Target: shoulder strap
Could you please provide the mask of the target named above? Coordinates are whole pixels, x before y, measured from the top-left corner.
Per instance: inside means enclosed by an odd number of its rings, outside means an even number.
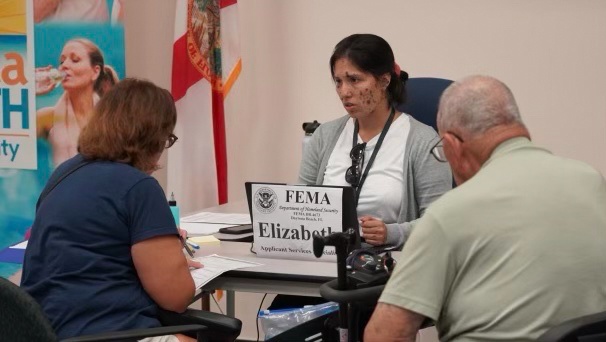
[[[49,182],[45,187],[40,195],[38,200],[36,204],[36,212],[44,199],[56,186],[68,176],[80,168],[84,166],[93,162],[92,160],[83,160],[81,161],[65,171],[62,175],[58,176],[54,182]]]

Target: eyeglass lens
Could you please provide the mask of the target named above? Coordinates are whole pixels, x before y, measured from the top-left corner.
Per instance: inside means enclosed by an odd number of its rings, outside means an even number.
[[[447,161],[442,144],[439,144],[432,149],[432,153],[437,160],[443,162]]]
[[[174,144],[178,139],[176,135],[172,134],[170,134],[166,142],[165,148],[169,148],[174,145]]]

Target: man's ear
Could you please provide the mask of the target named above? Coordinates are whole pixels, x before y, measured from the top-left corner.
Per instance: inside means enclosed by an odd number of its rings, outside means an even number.
[[[462,150],[461,141],[454,136],[454,135],[447,133],[446,132],[443,136],[443,143],[445,146],[447,143],[450,150],[454,158],[460,159],[463,152]]]

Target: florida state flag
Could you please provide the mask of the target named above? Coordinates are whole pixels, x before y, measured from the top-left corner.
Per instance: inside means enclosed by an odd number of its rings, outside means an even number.
[[[177,0],[175,31],[175,40],[173,48],[172,85],[171,90],[177,106],[178,120],[175,132],[179,140],[171,149],[168,155],[168,189],[175,194],[184,212],[189,212],[227,202],[227,165],[224,109],[223,102],[241,69],[236,0]]]

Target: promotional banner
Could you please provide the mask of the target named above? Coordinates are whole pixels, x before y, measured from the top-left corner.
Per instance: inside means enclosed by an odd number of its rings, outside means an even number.
[[[276,258],[329,261],[337,261],[334,247],[325,247],[323,256],[318,259],[313,255],[313,235],[327,236],[332,233],[342,231],[343,221],[343,188],[258,184],[251,184],[252,204],[251,209],[255,252],[260,256]]]
[[[27,169],[35,169],[37,163],[36,142],[35,101],[34,88],[31,75],[33,58],[32,35],[24,32],[15,34],[0,34],[0,123],[0,168]]]
[[[0,4],[0,118],[0,194],[0,256],[3,249],[26,238],[35,214],[35,204],[41,191],[52,172],[58,165],[76,154],[79,134],[88,121],[94,106],[107,90],[125,75],[124,48],[124,31],[121,19],[123,14],[121,0],[42,1],[37,0],[2,0]],[[21,266],[3,263],[0,257],[0,276],[7,277]]]

